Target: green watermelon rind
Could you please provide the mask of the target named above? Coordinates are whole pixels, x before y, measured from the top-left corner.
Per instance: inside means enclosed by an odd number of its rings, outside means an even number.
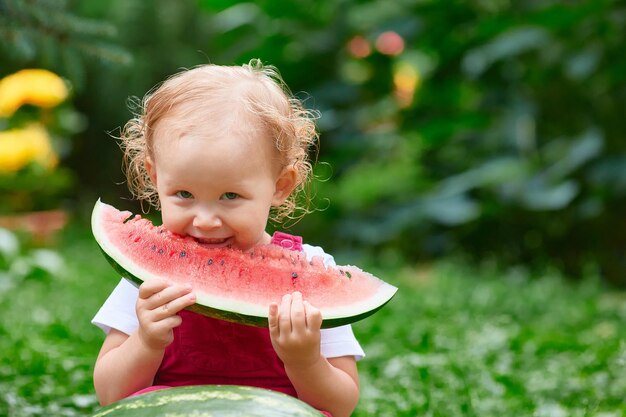
[[[124,399],[97,410],[91,417],[164,417],[168,416],[221,417],[232,417],[244,415],[251,417],[321,417],[322,413],[300,400],[283,393],[255,387],[231,385],[198,385],[170,388],[154,391]]]
[[[238,323],[260,327],[268,327],[268,314],[269,306],[263,306],[230,299],[226,299],[203,293],[197,293],[197,302],[186,309],[207,316]],[[139,266],[117,249],[116,245],[110,242],[106,233],[98,221],[101,212],[110,206],[98,200],[92,214],[92,230],[95,238],[102,252],[107,260],[113,267],[122,276],[137,286],[145,281],[140,276],[149,278],[155,276]],[[323,311],[323,317],[322,328],[330,328],[353,323],[363,319],[373,314],[379,310],[391,300],[397,291],[396,287],[382,281],[375,299],[366,300],[363,304],[342,306],[335,308],[331,311]],[[129,263],[124,266],[119,262]],[[353,315],[354,310],[359,312]]]

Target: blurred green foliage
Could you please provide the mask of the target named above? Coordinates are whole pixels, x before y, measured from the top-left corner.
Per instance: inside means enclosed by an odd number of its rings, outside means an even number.
[[[589,265],[597,265],[611,282],[626,284],[626,225],[622,213],[626,197],[626,144],[623,140],[626,87],[626,5],[610,0],[542,1],[513,2],[505,0],[444,1],[394,1],[320,0],[315,2],[115,0],[107,2],[79,0],[69,3],[57,1],[74,15],[107,29],[94,39],[94,30],[72,32],[77,37],[132,54],[132,60],[89,59],[90,54],[81,51],[84,81],[75,101],[78,108],[90,122],[69,162],[82,179],[76,194],[91,203],[99,195],[118,205],[132,205],[118,199],[128,196],[122,183],[121,154],[110,137],[131,115],[126,106],[128,96],[142,96],[154,85],[181,68],[204,63],[241,64],[256,56],[278,67],[290,88],[310,107],[320,110],[321,160],[332,166],[320,165],[318,175],[329,180],[317,185],[318,205],[326,210],[310,215],[293,229],[332,251],[343,251],[356,258],[370,256],[399,262],[429,259],[461,251],[479,261],[494,258],[506,264],[555,264],[575,276]],[[40,60],[38,54],[11,57],[13,65]],[[63,74],[71,79],[80,77],[70,70]],[[3,9],[16,2],[0,1]],[[61,46],[66,37],[56,37]]]
[[[0,49],[3,59],[1,70],[3,74],[30,66],[43,67],[70,78],[75,88],[82,90],[85,77],[85,65],[87,61],[95,59],[101,62],[119,64],[128,64],[132,58],[120,45],[109,41],[118,34],[114,25],[102,19],[90,19],[80,16],[73,12],[67,0],[0,0]]]

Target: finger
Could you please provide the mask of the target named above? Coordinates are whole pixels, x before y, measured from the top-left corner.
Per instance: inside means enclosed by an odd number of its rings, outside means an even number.
[[[291,323],[293,331],[299,332],[303,332],[306,328],[306,324],[305,307],[302,298],[302,294],[299,292],[295,292],[292,294],[291,315]]]
[[[268,321],[268,325],[271,337],[276,338],[280,335],[280,330],[278,322],[278,303],[271,303],[269,307]]]
[[[282,299],[281,303],[279,307],[279,318],[278,316],[280,331],[281,334],[287,334],[292,331],[291,318],[291,308],[292,298],[291,294],[285,294]]]
[[[163,290],[169,286],[170,286],[170,283],[164,280],[160,279],[151,280],[145,281],[140,285],[139,290],[139,298],[147,299]]]
[[[305,311],[306,312],[307,328],[315,330],[320,329],[323,321],[323,318],[320,310],[313,306],[307,301],[304,301]]]
[[[146,300],[146,308],[151,309],[156,309],[160,308],[165,304],[170,303],[173,301],[190,293],[192,289],[190,285],[170,285],[165,288],[159,292],[154,294]]]
[[[172,329],[179,326],[182,322],[182,318],[176,314],[163,320],[145,325],[140,325],[138,332],[140,337],[148,346],[158,348],[163,348],[171,343],[173,336]]]
[[[156,308],[157,315],[156,319],[161,320],[167,317],[175,315],[182,310],[187,307],[195,303],[196,297],[193,292],[191,293],[184,293],[179,297],[167,302]]]
[[[157,322],[153,325],[153,329],[157,331],[166,332],[170,330],[175,327],[178,327],[182,323],[182,319],[178,314],[173,314]]]
[[[169,322],[168,325],[172,328],[180,326],[182,323],[182,317],[176,314],[168,318]]]

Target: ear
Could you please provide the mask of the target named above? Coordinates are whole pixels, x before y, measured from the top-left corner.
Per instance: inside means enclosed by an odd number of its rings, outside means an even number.
[[[147,156],[144,162],[145,167],[150,178],[154,186],[156,187],[157,183],[157,181],[156,170],[153,162],[151,157]]]
[[[286,166],[282,171],[276,181],[275,186],[275,190],[272,202],[272,206],[278,206],[282,205],[292,192],[295,188],[297,184],[297,173],[296,169],[292,166]]]

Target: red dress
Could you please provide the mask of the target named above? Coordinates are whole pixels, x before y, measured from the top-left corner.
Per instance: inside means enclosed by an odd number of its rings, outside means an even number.
[[[165,388],[180,386],[214,384],[251,386],[275,390],[296,397],[297,394],[286,373],[283,364],[272,347],[268,329],[243,325],[211,318],[184,310],[179,313],[182,318],[182,324],[174,329],[174,341],[166,348],[163,360],[156,374],[153,385],[132,395],[134,395]],[[302,250],[302,237],[276,232],[272,238],[272,243],[293,250]]]

